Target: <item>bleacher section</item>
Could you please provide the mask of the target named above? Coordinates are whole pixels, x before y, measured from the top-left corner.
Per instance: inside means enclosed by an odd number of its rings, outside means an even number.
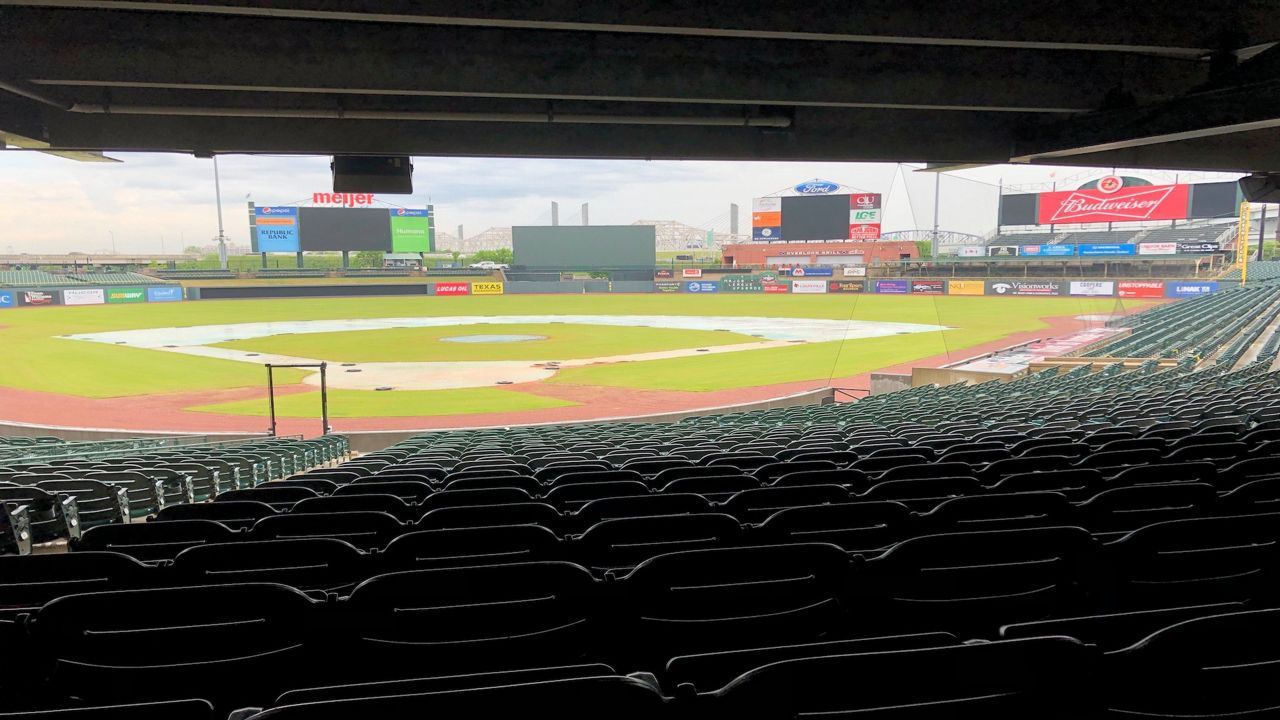
[[[0,287],[45,287],[75,285],[81,284],[75,280],[63,275],[58,275],[38,270],[0,270]]]
[[[98,273],[79,273],[66,275],[67,278],[76,282],[94,285],[103,285],[107,286],[118,285],[143,286],[147,285],[168,284],[162,280],[142,274],[127,272],[100,272]]]
[[[122,718],[296,720],[411,717],[701,718],[1034,719],[1269,717],[1280,703],[1275,632],[1280,612],[1280,373],[1270,371],[1280,340],[1271,336],[1258,360],[1238,368],[1221,360],[1274,313],[1275,290],[1263,286],[1158,307],[1104,356],[1181,357],[1177,366],[1051,368],[1014,382],[915,388],[849,403],[703,416],[671,424],[616,423],[433,432],[343,463],[261,483],[202,482],[213,502],[168,503],[148,522],[127,523],[99,486],[116,483],[117,497],[147,494],[122,479],[92,480],[88,472],[127,472],[77,461],[23,467],[8,481],[48,487],[50,518],[74,494],[84,529],[67,553],[0,558],[0,632],[9,665],[1,675],[8,718]],[[129,471],[172,489],[160,466],[223,470],[275,447],[263,442],[221,449],[226,465],[189,448],[170,455],[134,451]],[[1194,323],[1221,326],[1238,314],[1244,334],[1194,333]],[[196,494],[195,473],[179,475],[176,492]],[[1195,354],[1221,349],[1220,362],[1196,364]],[[69,716],[40,710],[95,707]]]
[[[1189,302],[1168,304],[1113,321],[1113,325],[1134,328],[1128,337],[1083,354],[1087,357],[1155,357],[1200,359],[1207,357],[1227,343],[1261,312],[1267,309],[1280,298],[1280,285],[1225,291]]]
[[[158,277],[166,279],[180,280],[217,279],[235,279],[239,276],[234,272],[217,269],[203,269],[177,270],[161,269],[156,272]]]
[[[1218,224],[1194,226],[1182,225],[1170,227],[1166,226],[1133,230],[1069,230],[1052,233],[1044,232],[999,234],[989,240],[989,245],[1020,245],[1053,244],[1073,245],[1084,244],[1122,244],[1152,242],[1172,242],[1193,243],[1212,242],[1235,229],[1235,224]]]
[[[1248,283],[1266,283],[1280,279],[1280,261],[1249,261],[1248,266]],[[1241,271],[1238,264],[1220,278],[1224,282],[1234,281],[1238,283],[1241,277]]]

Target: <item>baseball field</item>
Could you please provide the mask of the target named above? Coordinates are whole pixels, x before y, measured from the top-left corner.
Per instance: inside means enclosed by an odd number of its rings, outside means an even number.
[[[1141,307],[1141,302],[1115,299],[862,295],[534,295],[257,300],[20,309],[0,313],[0,344],[5,357],[0,379],[0,420],[134,429],[260,429],[267,410],[264,363],[326,362],[330,411],[336,428],[420,427],[608,417],[690,407],[707,407],[779,395],[829,384],[850,388],[870,371],[917,362],[959,359],[1020,340],[1098,325],[1093,316]],[[319,376],[311,369],[276,370],[277,411],[282,417],[313,418],[319,414]]]

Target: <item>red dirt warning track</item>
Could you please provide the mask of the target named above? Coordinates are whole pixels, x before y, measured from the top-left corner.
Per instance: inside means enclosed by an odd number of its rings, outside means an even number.
[[[668,391],[542,383],[522,383],[504,387],[510,390],[569,400],[581,405],[518,412],[412,417],[331,418],[335,432],[436,429],[603,420],[735,405],[781,397],[824,387],[868,389],[870,372],[852,376],[706,392]],[[225,390],[190,392],[98,399],[0,387],[0,421],[46,426],[175,433],[265,433],[268,429],[268,418],[186,411],[187,407],[259,398],[266,402],[266,389],[256,387]],[[909,372],[911,367],[933,367],[1037,339],[1060,336],[1087,328],[1092,324],[1072,316],[1040,318],[1049,326],[1038,330],[1015,333],[998,340],[881,369],[882,372]],[[279,434],[319,435],[318,408],[316,418],[279,418]],[[314,385],[276,385],[277,395],[315,391]]]

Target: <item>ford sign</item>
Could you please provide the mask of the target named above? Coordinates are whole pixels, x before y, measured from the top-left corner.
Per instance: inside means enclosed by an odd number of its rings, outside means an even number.
[[[793,188],[796,193],[801,194],[829,194],[837,191],[840,187],[838,183],[822,180],[813,180],[798,184]]]

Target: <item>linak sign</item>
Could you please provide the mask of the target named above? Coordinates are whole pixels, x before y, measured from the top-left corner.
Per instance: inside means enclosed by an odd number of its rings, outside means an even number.
[[[1045,224],[1111,222],[1184,219],[1188,215],[1189,185],[1139,186],[1121,187],[1114,184],[1108,184],[1099,188],[1043,193],[1039,195],[1038,223]]]

